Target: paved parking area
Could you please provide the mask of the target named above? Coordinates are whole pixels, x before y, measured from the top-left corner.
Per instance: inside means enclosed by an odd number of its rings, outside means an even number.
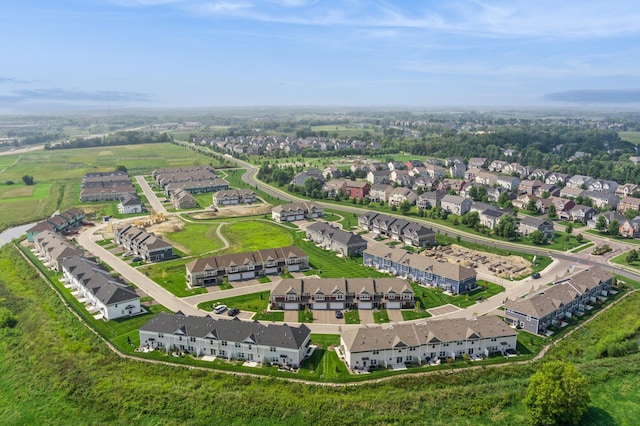
[[[373,310],[359,310],[360,325],[361,324],[373,324],[375,323],[373,314]]]
[[[335,318],[335,310],[314,310],[313,313],[314,323],[331,324],[345,324],[344,318],[340,319]]]
[[[388,319],[389,317],[390,322],[400,322],[404,321],[402,315],[402,311],[398,309],[387,309]]]

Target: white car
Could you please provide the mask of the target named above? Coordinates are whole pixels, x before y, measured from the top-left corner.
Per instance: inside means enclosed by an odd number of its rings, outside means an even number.
[[[214,308],[213,312],[217,314],[221,314],[227,310],[227,306],[225,305],[219,305]]]

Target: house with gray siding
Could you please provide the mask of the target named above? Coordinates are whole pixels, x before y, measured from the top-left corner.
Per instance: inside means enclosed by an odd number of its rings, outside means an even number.
[[[447,262],[440,262],[433,258],[382,245],[375,245],[368,248],[363,254],[363,265],[415,281],[421,284],[436,287],[455,294],[465,293],[476,288],[476,270]]]
[[[308,239],[323,248],[328,249],[344,256],[353,257],[360,256],[367,247],[367,241],[362,238],[362,236],[341,229],[325,222],[318,221],[308,226],[305,231]]]

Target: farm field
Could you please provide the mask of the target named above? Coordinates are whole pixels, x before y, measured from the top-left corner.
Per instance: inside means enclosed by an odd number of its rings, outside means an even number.
[[[105,147],[57,150],[36,150],[24,153],[0,157],[0,198],[5,208],[0,210],[0,230],[15,225],[42,219],[49,216],[57,210],[65,210],[76,205],[98,215],[114,215],[113,202],[80,204],[78,198],[82,176],[87,172],[114,170],[117,165],[124,165],[132,176],[136,174],[146,174],[157,168],[186,166],[213,163],[216,167],[215,159],[185,149],[170,143],[129,145]],[[22,180],[23,175],[34,176],[35,188],[25,186]],[[6,184],[10,181],[15,183]]]

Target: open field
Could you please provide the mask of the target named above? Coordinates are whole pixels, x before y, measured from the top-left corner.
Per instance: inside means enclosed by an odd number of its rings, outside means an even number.
[[[130,175],[139,174],[146,174],[157,168],[188,166],[202,164],[209,164],[216,160],[169,143],[149,144],[45,151],[41,150],[0,157],[0,197],[5,208],[0,210],[0,230],[10,226],[42,219],[49,216],[56,210],[65,210],[76,205],[90,212],[95,212],[97,217],[104,215],[115,215],[112,202],[80,204],[78,198],[82,176],[89,172],[114,170],[117,165],[127,166]],[[36,183],[35,187],[26,187],[21,178],[25,175],[32,175]],[[13,181],[14,185],[7,185],[6,181]]]
[[[428,412],[430,425],[468,424],[485,425],[500,423],[523,426],[528,420],[521,401],[530,377],[540,364],[507,366],[420,377],[408,376],[381,383],[354,387],[319,388],[298,383],[285,383],[275,380],[223,375],[212,371],[174,368],[123,360],[108,350],[101,340],[80,323],[61,303],[52,290],[37,277],[12,247],[0,251],[0,306],[10,310],[17,319],[16,328],[0,328],[0,414],[5,424],[59,424],[61,418],[66,423],[85,424],[88,418],[94,424],[199,424],[217,421],[247,424],[351,424],[356,423],[387,424],[391,423],[422,424]],[[582,424],[637,424],[640,420],[640,354],[586,361],[574,354],[580,371],[587,376],[593,402]],[[344,373],[335,353],[325,350],[339,342],[336,335],[312,335],[312,340],[323,347],[306,365],[308,372],[296,378],[313,377],[331,379]],[[588,346],[597,345],[600,337],[588,332],[605,327],[612,318],[598,318],[585,327],[585,335],[572,335],[566,341],[577,340]],[[640,307],[637,297],[627,305],[610,309],[636,313]],[[551,349],[550,356],[564,358],[569,350],[562,346]],[[113,333],[122,333],[116,341],[127,347],[127,327]],[[129,335],[134,345],[137,341],[137,333],[133,330]],[[521,339],[524,346],[532,344],[526,335]],[[219,368],[238,368],[226,363]],[[55,343],[42,346],[41,341]],[[180,363],[182,358],[170,360]]]
[[[634,131],[619,131],[618,134],[622,140],[625,140],[635,145],[639,145],[640,143],[640,132]]]
[[[203,310],[210,311],[217,305],[223,304],[231,308],[237,308],[243,311],[260,312],[267,309],[267,304],[268,306],[270,291],[264,291],[262,292],[249,294],[235,297],[225,298],[199,303],[198,308]]]
[[[186,254],[191,255],[198,255],[216,250],[225,246],[218,236],[216,231],[220,225],[219,223],[213,224],[198,224],[189,223],[184,226],[178,231],[167,233],[162,236],[169,241],[177,243],[181,247],[187,249]]]

